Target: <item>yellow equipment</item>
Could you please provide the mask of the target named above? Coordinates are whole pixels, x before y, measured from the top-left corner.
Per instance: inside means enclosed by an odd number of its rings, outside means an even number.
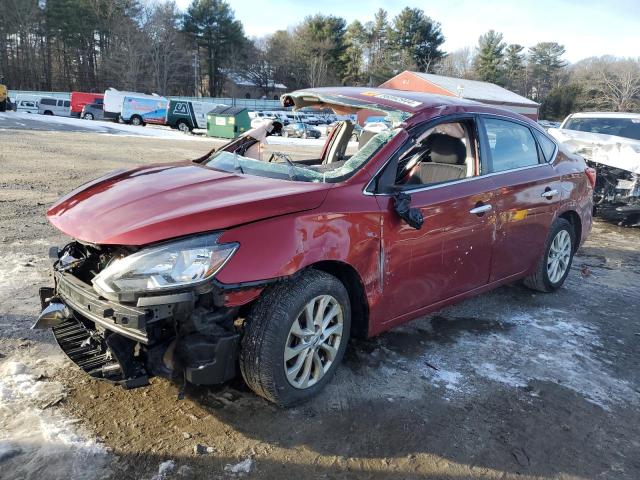
[[[0,112],[5,112],[7,108],[7,99],[8,93],[6,85],[0,84]]]

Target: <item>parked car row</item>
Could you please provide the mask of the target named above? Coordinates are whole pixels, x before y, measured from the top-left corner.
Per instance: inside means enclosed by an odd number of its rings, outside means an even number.
[[[280,121],[284,126],[294,123],[302,123],[315,126],[322,125],[328,125],[338,120],[337,116],[332,113],[328,113],[316,112],[312,113],[299,111],[298,112],[288,111],[253,111],[255,112],[249,112],[250,119],[267,119]]]

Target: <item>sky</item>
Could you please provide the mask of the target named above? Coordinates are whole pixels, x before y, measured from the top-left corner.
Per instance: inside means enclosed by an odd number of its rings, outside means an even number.
[[[295,26],[307,16],[319,13],[343,17],[349,22],[357,19],[364,23],[372,19],[378,8],[385,8],[391,19],[406,6],[423,9],[428,16],[440,23],[446,39],[444,49],[449,52],[466,47],[474,47],[480,35],[491,29],[503,33],[506,43],[517,43],[529,47],[541,41],[556,41],[566,47],[565,59],[573,63],[583,58],[608,54],[624,57],[640,57],[640,0],[442,0],[438,2],[407,0],[403,1],[383,0],[227,0],[244,26],[246,34],[250,37],[262,37],[277,30]],[[175,0],[179,7],[185,10],[192,0]]]

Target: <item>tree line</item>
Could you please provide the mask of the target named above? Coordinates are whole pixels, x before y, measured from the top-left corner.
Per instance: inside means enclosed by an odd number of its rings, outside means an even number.
[[[308,16],[297,25],[261,38],[249,38],[228,3],[223,0],[193,0],[185,12],[181,12],[173,1],[113,0],[0,0],[0,74],[11,89],[57,91],[101,91],[110,86],[125,90],[151,91],[166,95],[223,96],[228,80],[241,78],[254,84],[269,99],[278,83],[290,89],[332,85],[375,86],[406,69],[493,82],[541,103],[541,117],[559,118],[573,111],[591,109],[624,111],[640,108],[640,59],[622,59],[613,57],[591,58],[570,65],[563,59],[564,47],[556,42],[541,42],[527,49],[521,45],[507,43],[501,34],[492,30],[481,36],[476,46],[450,52],[443,51],[444,37],[440,24],[420,9],[406,7],[394,18],[381,8],[367,21],[356,20],[350,23],[340,17],[322,14]]]

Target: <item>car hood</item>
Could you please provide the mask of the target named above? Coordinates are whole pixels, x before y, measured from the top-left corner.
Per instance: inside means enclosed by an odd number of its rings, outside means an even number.
[[[317,208],[324,199],[330,184],[297,182],[224,172],[188,162],[175,164],[154,165],[131,170],[114,172],[82,186],[61,199],[48,210],[47,215],[50,222],[64,233],[81,241],[97,244],[109,244],[139,246],[186,235],[227,228],[267,218]]]
[[[580,155],[593,162],[628,171],[640,175],[640,141],[612,135],[562,129],[551,128],[547,132],[572,152]]]

